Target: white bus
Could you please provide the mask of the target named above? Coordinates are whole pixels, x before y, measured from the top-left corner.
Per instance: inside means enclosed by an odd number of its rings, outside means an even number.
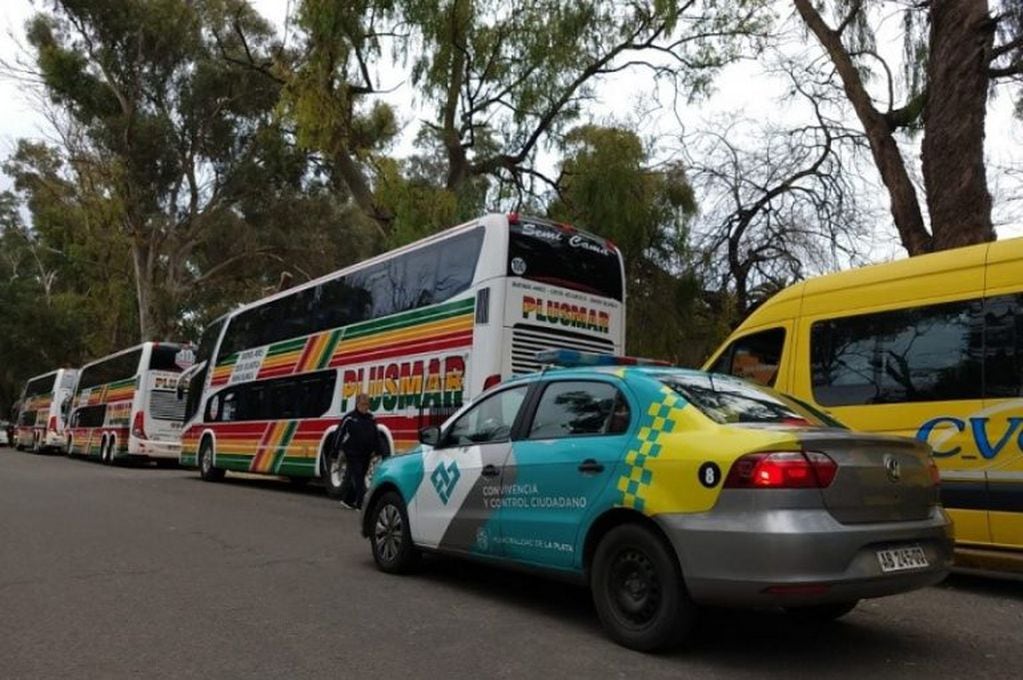
[[[70,408],[67,448],[69,455],[82,455],[98,459],[107,464],[130,459],[152,459],[159,463],[176,464],[180,453],[180,436],[185,406],[177,397],[176,388],[180,373],[192,365],[195,351],[189,346],[173,343],[147,342],[87,364],[81,369]]]
[[[32,378],[28,380],[21,394],[19,410],[16,421],[16,432],[15,436],[18,450],[26,449],[36,452],[63,450],[65,423],[63,405],[72,394],[78,370],[70,368],[61,368]]]
[[[226,470],[287,476],[297,481],[320,476],[332,496],[339,492],[342,462],[329,459],[330,439],[341,415],[353,408],[355,395],[365,392],[393,450],[404,451],[416,445],[422,414],[446,415],[490,385],[513,375],[538,370],[535,352],[556,347],[617,354],[624,352],[625,290],[622,257],[614,244],[603,238],[544,220],[494,213],[238,309],[209,325],[200,343],[194,368],[182,381],[188,392],[181,464],[199,467],[203,479],[220,479]]]

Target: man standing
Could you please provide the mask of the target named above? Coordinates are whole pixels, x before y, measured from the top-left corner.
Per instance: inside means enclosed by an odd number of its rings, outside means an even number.
[[[354,410],[344,416],[337,431],[336,440],[340,444],[339,448],[346,458],[346,465],[341,487],[341,505],[352,510],[361,507],[366,488],[365,478],[370,461],[378,446],[378,436],[376,422],[370,410],[369,395],[360,392],[356,397]]]

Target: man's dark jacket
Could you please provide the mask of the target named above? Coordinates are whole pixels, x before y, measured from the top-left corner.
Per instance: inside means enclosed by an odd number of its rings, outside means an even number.
[[[369,459],[378,447],[378,432],[375,420],[371,413],[362,413],[357,410],[353,411],[345,415],[337,432],[336,442],[340,443],[340,448],[349,459],[354,458]]]

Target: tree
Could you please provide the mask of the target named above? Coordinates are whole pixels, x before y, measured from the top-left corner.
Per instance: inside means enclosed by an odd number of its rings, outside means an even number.
[[[0,195],[0,318],[5,326],[0,338],[0,418],[6,417],[9,407],[18,397],[26,379],[62,365],[77,365],[82,356],[80,340],[85,324],[80,295],[66,289],[65,282],[51,253],[35,239],[32,233],[23,223],[20,216],[21,205],[14,194],[3,191]]]
[[[786,63],[794,94],[807,102],[811,115],[807,124],[790,127],[736,118],[717,128],[692,135],[686,157],[694,187],[702,199],[703,210],[694,223],[695,247],[706,255],[710,290],[734,295],[734,321],[738,321],[773,293],[812,273],[819,273],[864,257],[861,245],[872,231],[872,215],[861,199],[866,185],[850,160],[860,152],[864,136],[825,116],[823,104],[829,93],[814,88],[807,72]]]
[[[437,219],[461,220],[503,200],[520,204],[527,200],[527,184],[537,179],[550,191],[554,181],[543,176],[537,156],[577,121],[598,80],[628,69],[647,68],[688,95],[703,90],[719,68],[758,46],[772,18],[762,0],[727,3],[713,1],[643,0],[627,3],[515,0],[511,2],[472,2],[468,0],[363,0],[354,3],[302,0],[295,23],[304,31],[305,45],[296,65],[284,67],[284,107],[296,124],[300,140],[323,155],[323,161],[345,184],[356,202],[392,242],[395,232],[417,233]],[[427,113],[418,138],[422,155],[403,163],[380,157],[394,133],[394,113],[379,101],[380,87],[373,76],[388,46],[408,68],[409,79],[420,94]]]
[[[697,208],[684,168],[675,162],[652,168],[648,151],[635,131],[620,127],[585,125],[569,131],[565,137],[565,155],[556,186],[558,192],[549,209],[551,216],[612,240],[619,248],[625,260],[628,297],[627,350],[633,354],[668,358],[690,364],[698,362],[711,343],[720,339],[721,327],[705,322],[704,310],[700,305],[700,283],[695,276],[687,246],[688,224]]]
[[[795,0],[795,6],[802,21],[823,47],[864,130],[879,173],[890,195],[892,216],[904,246],[911,255],[995,239],[983,155],[984,128],[988,91],[997,79],[1019,78],[1023,71],[1020,56],[1023,43],[1019,6],[1005,2],[1005,12],[991,13],[988,0],[940,0],[900,7],[904,13],[907,89],[902,105],[897,103],[895,73],[876,50],[871,11],[885,4],[883,0],[837,0],[830,5],[837,20],[829,25],[824,12],[808,0]],[[923,121],[923,171],[930,225],[929,232],[907,164],[897,142],[896,133],[918,126]],[[880,65],[887,91],[887,101],[878,101],[868,89],[868,78],[875,66]],[[922,28],[929,21],[931,28],[923,40]],[[993,40],[996,33],[1003,37],[997,46]]]
[[[91,206],[101,229],[118,231],[128,244],[138,312],[139,331],[143,339],[173,335],[192,294],[232,278],[255,258],[280,258],[247,215],[283,182],[294,189],[305,179],[305,157],[289,148],[281,130],[272,121],[280,90],[273,81],[232,62],[270,48],[272,31],[242,0],[167,0],[109,3],[102,0],[57,0],[51,13],[38,13],[28,25],[28,37],[46,93],[58,112],[54,118],[62,138],[63,180],[73,188],[68,202]],[[25,159],[20,171],[42,177],[48,172]],[[218,249],[215,255],[202,252],[213,245]]]

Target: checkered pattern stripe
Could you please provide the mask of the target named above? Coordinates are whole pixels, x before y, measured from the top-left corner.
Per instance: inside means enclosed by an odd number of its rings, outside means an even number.
[[[622,494],[620,505],[642,511],[644,510],[646,493],[653,479],[653,472],[648,466],[649,461],[658,457],[662,449],[659,440],[662,434],[673,432],[678,423],[681,412],[687,402],[666,387],[663,392],[661,401],[651,403],[640,424],[640,428],[625,457],[626,469],[623,475],[618,479],[617,488]]]

